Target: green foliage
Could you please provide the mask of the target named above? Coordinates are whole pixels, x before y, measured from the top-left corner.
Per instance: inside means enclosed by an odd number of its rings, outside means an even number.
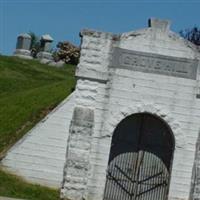
[[[196,45],[200,45],[200,28],[197,27],[197,26],[193,26],[195,27],[183,30],[180,31],[180,35],[184,38],[188,40]]]
[[[1,170],[0,171],[0,196],[5,196],[10,197],[21,198],[29,200],[58,200],[59,198],[59,191],[57,190],[51,189],[46,187],[42,187],[38,185],[32,184],[26,182],[20,178],[16,176],[12,175]]]
[[[40,51],[41,45],[40,39],[39,36],[38,36],[33,32],[30,31],[28,34],[31,36],[31,44],[30,48],[32,56],[35,58],[37,57],[37,53]]]
[[[54,107],[60,102],[68,95],[72,92],[71,91],[75,84],[74,71],[74,66],[70,65],[66,66],[61,69],[54,68],[46,65],[41,64],[34,60],[30,61],[17,58],[6,57],[0,56],[0,129],[0,154],[2,154],[13,144],[20,138],[37,122],[50,110]]]

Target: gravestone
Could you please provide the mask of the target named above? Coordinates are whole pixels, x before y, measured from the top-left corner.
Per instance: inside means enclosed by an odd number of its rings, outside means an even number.
[[[81,200],[85,199],[106,200],[179,200],[198,199],[200,186],[199,179],[199,159],[198,135],[200,128],[199,118],[200,114],[200,54],[195,46],[170,30],[170,21],[150,18],[148,28],[117,35],[110,33],[86,30],[81,31],[82,42],[80,62],[76,71],[77,82],[74,99],[75,105],[69,133],[61,194],[62,199]]]
[[[41,40],[41,47],[40,45],[41,50],[37,55],[37,56],[40,61],[40,62],[45,63],[49,63],[53,61],[52,53],[50,53],[51,49],[51,45],[53,41],[53,38],[49,35],[47,34],[42,36],[40,42]]]
[[[51,50],[51,45],[53,41],[53,39],[50,35],[46,34],[47,35],[43,35],[41,38],[41,51],[48,52],[52,51]]]
[[[32,59],[30,51],[31,41],[31,36],[29,34],[25,33],[26,34],[20,34],[17,38],[16,51],[15,49],[14,55],[20,57],[30,59]]]

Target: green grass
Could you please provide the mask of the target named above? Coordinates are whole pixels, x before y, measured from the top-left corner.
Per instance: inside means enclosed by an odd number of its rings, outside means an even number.
[[[67,65],[64,67],[59,69],[42,64],[34,60],[25,60],[13,57],[0,56],[0,158],[4,156],[7,150],[17,141],[52,109],[70,94],[75,85],[75,80],[74,75],[75,67],[71,65]],[[10,195],[18,197],[25,195],[24,198],[42,200],[55,199],[52,191],[52,198],[43,198],[35,197],[40,194],[49,193],[48,189],[33,185],[28,185],[21,180],[2,171],[0,171],[0,195]],[[7,184],[2,185],[2,180]]]
[[[36,61],[32,61],[11,57],[4,57],[0,56],[0,153],[4,152],[13,144],[20,138],[37,122],[50,110],[54,107],[66,97],[70,94],[71,91],[75,84],[74,71],[75,67],[70,65],[60,69],[41,64]]]
[[[51,189],[46,187],[42,187],[38,185],[29,184],[24,181],[18,177],[13,175],[11,175],[2,171],[0,171],[0,196],[13,197],[31,200],[58,200],[59,198],[59,191]]]

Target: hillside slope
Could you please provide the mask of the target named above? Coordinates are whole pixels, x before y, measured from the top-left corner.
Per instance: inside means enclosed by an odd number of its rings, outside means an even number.
[[[1,157],[4,155],[8,148],[16,142],[54,107],[70,94],[75,84],[75,80],[74,75],[75,67],[71,65],[68,65],[61,69],[54,68],[40,63],[34,60],[25,60],[13,57],[0,56],[0,153]]]

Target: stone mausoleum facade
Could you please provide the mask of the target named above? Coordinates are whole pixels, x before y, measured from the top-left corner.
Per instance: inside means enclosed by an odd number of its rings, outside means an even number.
[[[171,31],[169,20],[149,19],[149,28],[117,35],[109,33],[85,30],[81,32],[82,41],[80,62],[76,70],[77,82],[74,98],[75,104],[68,137],[66,159],[64,170],[64,175],[60,197],[75,200],[129,200],[200,200],[200,156],[199,150],[200,110],[200,55],[195,46]]]
[[[200,53],[196,46],[185,40],[170,30],[170,22],[165,20],[151,19],[147,28],[118,35],[109,33],[85,30],[81,32],[82,41],[80,62],[76,70],[77,82],[75,91],[10,149],[0,162],[0,166],[10,172],[14,173],[30,182],[61,189],[61,197],[75,200],[200,200],[200,100]],[[17,49],[21,49],[30,57],[27,47],[30,43],[30,37],[25,34],[18,36]],[[21,44],[25,42],[25,47]]]

